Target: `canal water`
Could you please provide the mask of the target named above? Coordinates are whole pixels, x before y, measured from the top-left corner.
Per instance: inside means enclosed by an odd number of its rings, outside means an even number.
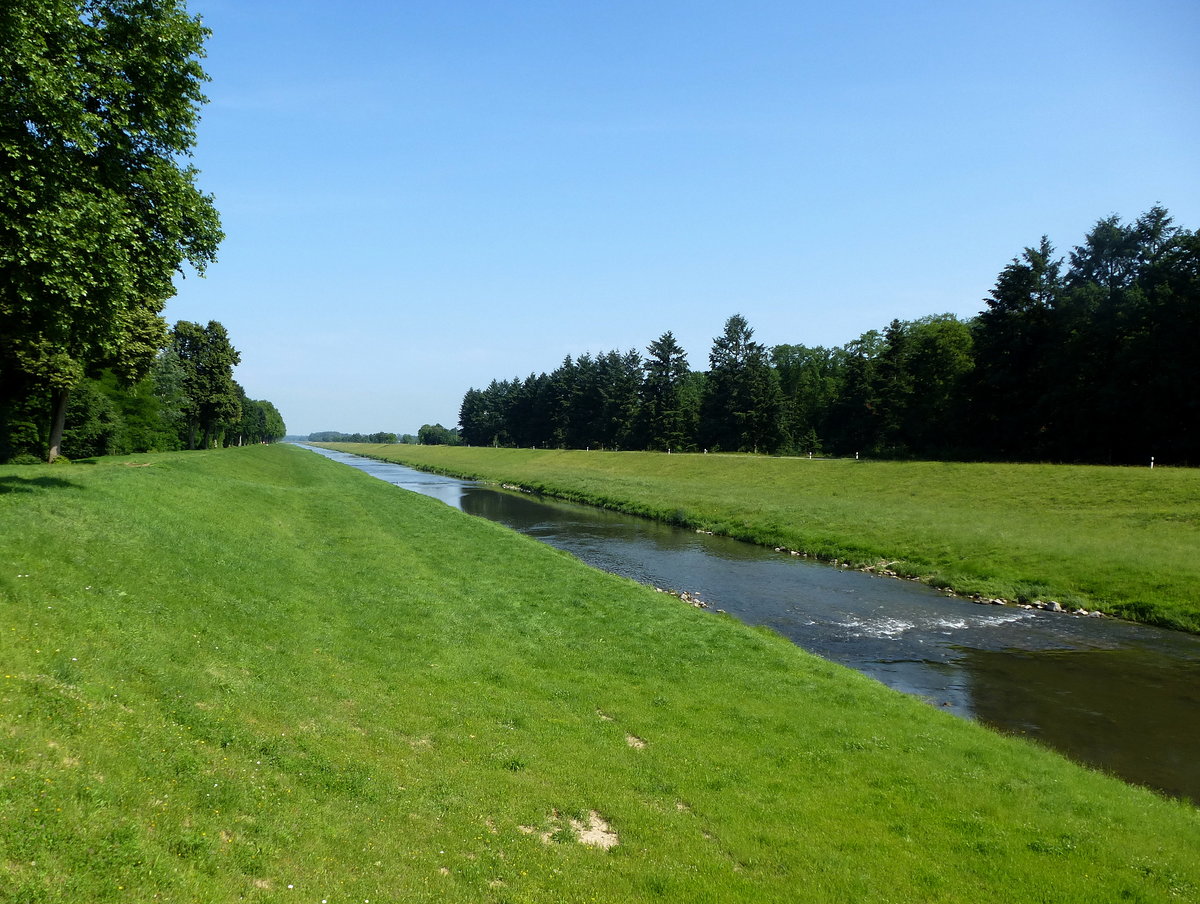
[[[1007,733],[1025,736],[1128,780],[1200,803],[1200,637],[1117,621],[970,603],[913,583],[825,565],[726,538],[706,535],[630,516],[432,474],[330,450],[306,447],[405,489],[434,497],[461,511],[495,521],[564,550],[595,567],[661,588],[685,591],[747,623],[768,626],[809,651],[864,672],[887,685]]]

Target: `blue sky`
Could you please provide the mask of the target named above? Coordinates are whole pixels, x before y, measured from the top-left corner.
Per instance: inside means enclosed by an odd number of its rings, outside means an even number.
[[[203,189],[215,195],[227,236],[206,277],[187,276],[165,311],[168,320],[221,321],[243,355],[236,375],[250,396],[274,401],[294,434],[321,430],[414,432],[425,422],[453,426],[466,388],[552,369],[568,354],[638,348],[671,329],[700,370],[728,315],[741,312],[764,344],[840,345],[891,321],[937,313],[976,314],[1002,266],[1045,232],[1065,254],[1098,218],[1114,213],[1130,219],[1160,202],[1188,229],[1200,228],[1200,9],[1194,2],[720,2],[461,0],[189,0],[210,28],[207,95],[195,158]]]

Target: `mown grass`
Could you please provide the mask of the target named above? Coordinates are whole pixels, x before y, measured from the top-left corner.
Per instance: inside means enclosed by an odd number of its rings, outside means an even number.
[[[1047,465],[785,459],[749,456],[545,451],[429,446],[348,444],[338,448],[454,474],[516,484],[553,495],[710,530],[769,546],[782,546],[861,567],[886,565],[893,570],[957,592],[1016,600],[1055,600],[1139,621],[1200,633],[1200,470]]]
[[[1020,740],[1003,738],[803,652],[786,641],[585,566],[566,555],[292,446],[107,459],[65,467],[0,468],[0,902],[210,901],[375,902],[410,901],[1169,901],[1200,896],[1200,811],[1087,770]],[[620,838],[610,851],[578,844],[568,824],[600,813]]]

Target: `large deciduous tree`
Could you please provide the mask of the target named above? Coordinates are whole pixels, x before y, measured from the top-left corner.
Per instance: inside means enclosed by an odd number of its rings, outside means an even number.
[[[197,189],[197,170],[188,164],[206,77],[200,62],[207,31],[179,0],[6,0],[0,6],[0,384],[7,403],[39,393],[51,399],[50,459],[58,453],[70,390],[84,377],[108,368],[130,379],[146,373],[166,336],[161,306],[174,294],[173,277],[186,260],[200,273],[211,260],[222,236],[212,198]]]
[[[245,394],[233,378],[232,370],[240,361],[240,354],[232,345],[222,323],[211,321],[205,326],[181,320],[173,327],[169,352],[177,361],[180,369],[183,398],[182,411],[188,449],[209,448],[216,442],[226,426],[236,426],[242,417],[241,402]]]

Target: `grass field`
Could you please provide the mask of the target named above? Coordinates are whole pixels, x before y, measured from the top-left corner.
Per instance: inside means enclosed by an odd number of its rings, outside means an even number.
[[[434,446],[347,444],[338,448],[460,475],[516,484],[555,495],[722,533],[761,544],[799,550],[818,557],[897,571],[958,592],[1015,600],[1055,600],[1136,620],[1200,633],[1200,469],[786,459],[751,456],[520,450]]]
[[[0,468],[0,902],[539,902],[1180,901],[1200,898],[1200,810],[1089,771],[1023,741],[1004,738],[805,653],[782,639],[586,567],[563,553],[292,446],[103,459],[68,465]]]

